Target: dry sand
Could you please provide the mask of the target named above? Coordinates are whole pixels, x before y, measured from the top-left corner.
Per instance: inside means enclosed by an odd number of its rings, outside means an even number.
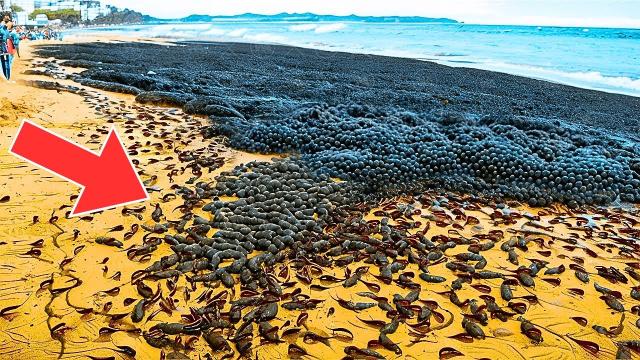
[[[225,165],[215,173],[205,174],[199,181],[211,181],[218,172],[253,159],[270,159],[231,150],[218,143],[203,141],[197,129],[207,121],[172,109],[136,105],[133,97],[88,90],[90,96],[37,89],[24,84],[23,80],[46,79],[20,74],[30,65],[32,42],[22,45],[23,58],[16,60],[15,83],[3,82],[0,98],[0,198],[11,197],[0,205],[0,359],[87,358],[133,358],[130,348],[136,351],[135,359],[159,359],[162,351],[148,345],[141,335],[159,321],[177,321],[193,307],[204,306],[197,299],[225,293],[229,300],[240,297],[239,287],[231,291],[220,288],[192,290],[182,278],[175,286],[164,281],[147,283],[155,290],[160,285],[166,310],[158,312],[159,306],[150,307],[143,321],[134,325],[128,316],[140,296],[130,281],[132,274],[171,252],[165,243],[149,256],[127,256],[128,249],[142,244],[144,232],[141,228],[133,236],[123,236],[135,224],[153,224],[149,216],[155,205],[160,203],[168,219],[177,220],[179,200],[161,201],[163,196],[172,192],[167,170],[183,168],[176,153],[189,150],[224,159]],[[610,282],[596,275],[596,266],[613,266],[621,271],[631,263],[638,263],[637,245],[626,254],[617,239],[637,236],[619,229],[638,229],[639,216],[634,208],[624,212],[573,214],[561,209],[514,208],[509,216],[490,208],[467,209],[460,212],[418,206],[424,216],[412,222],[418,232],[430,224],[427,236],[443,235],[466,237],[498,231],[505,241],[517,235],[529,237],[528,252],[518,251],[521,265],[529,266],[528,258],[549,261],[548,267],[564,264],[567,271],[560,275],[538,275],[534,287],[515,286],[511,309],[500,296],[501,279],[477,280],[457,293],[461,300],[490,294],[504,310],[527,307],[526,318],[540,328],[544,341],[536,345],[520,331],[520,321],[491,319],[484,329],[487,339],[464,342],[454,337],[463,332],[461,313],[469,313],[469,306],[456,306],[449,300],[450,280],[441,284],[428,284],[416,278],[423,288],[420,297],[424,304],[437,304],[436,312],[443,316],[432,319],[431,329],[411,328],[404,323],[391,337],[403,350],[402,358],[428,359],[455,355],[453,348],[468,358],[517,359],[547,359],[614,358],[618,341],[640,339],[640,330],[635,326],[639,311],[631,311],[639,302],[630,298],[630,289],[639,283],[630,277],[628,284]],[[144,181],[159,190],[151,193],[151,201],[128,208],[147,208],[138,215],[123,216],[122,207],[89,217],[65,219],[79,188],[11,156],[7,150],[22,118],[28,118],[90,149],[99,149],[112,120],[137,161]],[[276,345],[254,345],[255,358],[287,358],[288,345],[295,342],[316,359],[343,358],[345,346],[367,347],[368,342],[377,338],[379,332],[359,319],[389,321],[378,307],[357,313],[342,308],[335,300],[371,301],[355,293],[372,290],[362,283],[346,290],[341,285],[313,280],[330,289],[319,291],[300,281],[285,293],[297,288],[312,298],[324,300],[315,310],[308,311],[308,321],[296,325],[301,312],[281,310],[273,325],[303,329]],[[507,261],[507,254],[498,246],[483,253],[490,264],[486,270],[506,271],[518,268]],[[204,340],[183,335],[180,341],[193,347],[192,351],[166,348],[163,352],[172,358],[174,349],[194,359],[203,358],[208,348]],[[621,293],[625,313],[609,309],[593,286],[595,282]],[[315,341],[303,341],[305,331],[331,336],[335,328],[349,328],[353,336],[331,338],[328,345]],[[362,279],[383,285],[378,295],[388,297],[409,292],[397,284],[385,285],[377,280],[374,266]],[[112,236],[125,243],[122,249],[94,243],[97,236]],[[590,283],[579,282],[569,264],[582,265],[591,276]],[[600,350],[588,352],[573,339],[595,342]],[[182,185],[192,176],[189,171],[177,172],[172,180]],[[279,275],[296,280],[290,264],[282,264]],[[433,275],[451,276],[443,264],[431,268]],[[598,324],[612,331],[609,336],[597,334],[591,327]],[[387,358],[399,357],[386,349],[375,348]],[[521,215],[538,213],[542,216],[533,222]],[[417,274],[421,271],[410,266],[403,272]],[[333,276],[344,277],[344,269],[335,269]],[[349,264],[351,271],[367,264]],[[108,232],[120,224],[126,230]],[[445,254],[449,255],[465,251],[460,249]],[[622,318],[623,329],[616,330]],[[478,217],[479,225],[469,220]]]

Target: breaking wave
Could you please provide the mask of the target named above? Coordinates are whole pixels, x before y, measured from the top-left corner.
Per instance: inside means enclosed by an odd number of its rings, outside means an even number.
[[[310,32],[312,31],[319,34],[326,33],[336,32],[347,28],[347,25],[344,23],[332,23],[328,24],[304,24],[292,25],[288,27],[288,30],[294,32]]]
[[[596,71],[580,72],[578,71],[572,72],[534,66],[505,63],[503,62],[474,62],[459,64],[435,60],[451,66],[462,66],[478,68],[485,70],[503,72],[511,74],[544,80],[577,87],[609,92],[618,93],[633,96],[640,96],[640,79],[636,79],[623,76],[608,76]]]

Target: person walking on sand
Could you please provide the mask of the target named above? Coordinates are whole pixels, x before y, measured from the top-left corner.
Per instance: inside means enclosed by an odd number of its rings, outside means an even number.
[[[19,44],[20,40],[18,35],[13,27],[14,25],[12,21],[8,21],[6,25],[8,33],[7,43],[8,63],[8,70],[6,74],[7,80],[10,80],[12,67],[14,58],[16,54],[19,56]]]
[[[10,79],[10,73],[9,54],[7,46],[8,40],[10,36],[9,29],[8,31],[7,24],[11,22],[5,16],[2,26],[0,26],[0,63],[4,77],[8,80]]]

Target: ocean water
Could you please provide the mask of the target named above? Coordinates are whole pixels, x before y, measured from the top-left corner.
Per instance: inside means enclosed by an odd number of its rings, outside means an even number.
[[[71,30],[67,36],[83,36],[107,32],[148,37],[169,38],[183,40],[203,40],[282,44],[327,50],[405,57],[432,61],[451,66],[475,68],[502,72],[551,81],[574,86],[635,96],[640,96],[640,29],[618,29],[454,24],[404,23],[322,22],[274,22],[221,21],[212,23],[187,23],[125,26]]]

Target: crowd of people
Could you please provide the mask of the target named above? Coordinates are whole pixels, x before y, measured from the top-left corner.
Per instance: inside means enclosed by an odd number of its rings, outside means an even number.
[[[62,40],[62,33],[53,28],[47,27],[41,27],[43,28],[36,27],[32,29],[28,29],[26,26],[18,27],[17,32],[21,40]]]
[[[16,26],[10,16],[5,16],[0,23],[0,63],[3,75],[7,80],[11,80],[11,70],[15,56],[20,56],[19,47],[21,40],[62,40],[62,33],[52,28],[47,27],[39,28],[37,27],[30,29],[25,26]]]

